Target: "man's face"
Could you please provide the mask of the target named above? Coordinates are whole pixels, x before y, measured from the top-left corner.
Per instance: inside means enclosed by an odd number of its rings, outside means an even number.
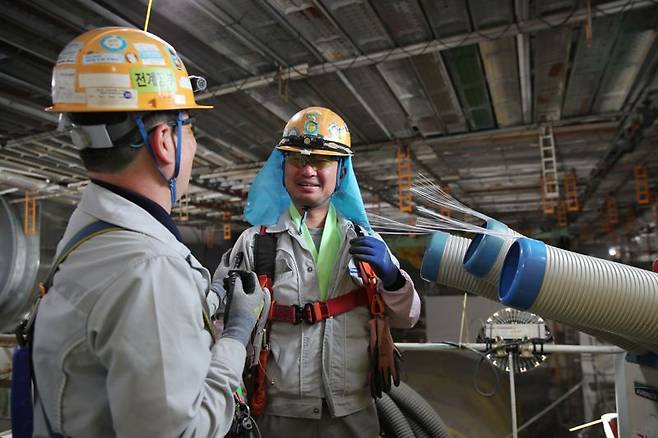
[[[308,156],[297,153],[288,153],[285,162],[285,186],[293,201],[297,206],[317,207],[326,203],[335,190],[338,165],[337,157],[312,155]]]
[[[182,126],[181,147],[181,159],[179,175],[177,179],[177,197],[179,198],[187,192],[189,187],[189,182],[195,154],[196,153],[197,145],[193,130],[193,122]],[[176,129],[173,129],[174,137],[174,141],[177,141],[177,136]],[[183,117],[184,121],[189,118],[189,114],[184,114]]]

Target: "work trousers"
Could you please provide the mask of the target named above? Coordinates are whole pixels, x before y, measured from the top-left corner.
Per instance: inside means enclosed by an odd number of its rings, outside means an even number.
[[[379,436],[379,423],[376,409],[374,404],[367,408],[349,415],[341,417],[332,417],[327,405],[323,402],[321,419],[314,419],[287,417],[271,415],[264,415],[256,420],[263,438],[277,437],[296,438],[374,438]]]

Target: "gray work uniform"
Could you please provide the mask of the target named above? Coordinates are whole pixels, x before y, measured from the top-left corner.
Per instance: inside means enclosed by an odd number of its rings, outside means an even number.
[[[259,422],[266,428],[262,436],[268,436],[267,424],[282,428],[291,418],[322,420],[327,406],[331,418],[350,416],[362,412],[375,417],[370,426],[378,431],[378,425],[367,378],[369,366],[368,349],[369,335],[367,323],[370,318],[369,310],[364,306],[312,325],[304,323],[296,325],[285,322],[272,322],[270,336],[271,354],[267,369],[267,404],[265,416],[289,417],[285,420],[273,423],[264,418]],[[281,216],[277,224],[267,227],[267,232],[277,236],[273,298],[280,305],[300,305],[321,300],[315,263],[304,239],[286,211]],[[338,215],[338,227],[343,238],[328,290],[328,299],[345,294],[363,285],[349,253],[349,241],[357,236],[352,223]],[[380,280],[378,285],[394,327],[412,327],[417,320],[420,310],[420,301],[408,274],[401,272],[406,281],[401,289],[394,291],[384,291]],[[224,256],[215,274],[215,278],[223,277],[238,253],[244,253],[244,269],[252,270],[254,266],[254,241],[261,227],[251,227],[242,233],[230,253]],[[305,436],[308,431],[302,422],[284,434],[277,432],[278,436]],[[366,430],[360,436],[367,436],[371,433]],[[393,256],[394,263],[399,264]]]
[[[209,284],[209,273],[171,232],[140,206],[96,184],[89,184],[71,218],[58,250],[86,225],[99,219],[126,229],[96,236],[76,249],[60,267],[52,287],[41,303],[36,321],[33,357],[39,401],[35,409],[35,436],[48,436],[41,404],[54,431],[73,437],[162,437],[223,436],[230,426],[234,410],[232,393],[239,385],[245,358],[245,347],[234,339],[221,339],[214,344],[204,325],[202,313]]]

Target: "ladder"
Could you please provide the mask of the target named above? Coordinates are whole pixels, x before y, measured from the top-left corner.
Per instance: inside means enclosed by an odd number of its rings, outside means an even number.
[[[566,208],[568,212],[578,212],[580,208],[578,193],[577,188],[577,177],[575,171],[572,172],[564,176],[564,184],[565,196]]]
[[[541,158],[541,168],[544,188],[543,192],[546,199],[555,199],[559,198],[559,185],[557,173],[557,160],[555,150],[555,139],[551,125],[541,125],[539,133],[539,142]]]
[[[188,221],[190,216],[189,211],[189,197],[186,195],[184,195],[180,198],[179,203],[179,221],[183,222],[187,222]]]
[[[225,210],[223,216],[224,221],[223,226],[223,235],[224,241],[230,241],[232,238],[231,216],[231,214],[230,210]]]
[[[411,173],[411,163],[409,146],[404,147],[398,146],[396,155],[397,161],[398,190],[399,200],[399,210],[402,212],[411,213],[413,210],[413,203],[412,194],[410,190],[412,182]]]
[[[36,233],[36,200],[33,194],[25,191],[24,202],[23,231],[25,236],[34,236]]]
[[[639,205],[648,205],[650,202],[650,192],[649,187],[647,165],[634,165],[634,172],[635,182],[636,200]]]
[[[558,224],[561,227],[566,227],[568,224],[567,213],[567,209],[564,201],[559,201],[556,211],[556,215]]]

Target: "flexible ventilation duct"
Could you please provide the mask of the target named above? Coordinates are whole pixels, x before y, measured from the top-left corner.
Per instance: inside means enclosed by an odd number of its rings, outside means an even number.
[[[389,394],[384,394],[382,398],[376,400],[376,405],[381,424],[387,436],[395,438],[409,437],[423,438],[427,437],[434,438],[451,438],[448,428],[437,413],[428,402],[406,383],[401,382],[399,386],[393,386]]]
[[[13,331],[23,314],[29,309],[34,297],[34,285],[39,265],[39,236],[25,236],[22,227],[13,209],[4,199],[0,197],[0,332]]]
[[[414,438],[415,434],[408,423],[404,415],[392,399],[384,393],[381,398],[376,400],[376,405],[383,428],[397,438]]]
[[[502,304],[539,314],[544,317],[626,338],[653,351],[658,351],[658,274],[641,269],[552,247],[536,240],[521,238],[512,245],[505,260],[500,281],[499,293]]]
[[[391,397],[404,413],[415,421],[433,438],[452,438],[447,427],[438,414],[427,401],[412,388],[402,381],[399,386],[391,388],[390,395]]]
[[[441,231],[433,233],[427,248],[421,266],[421,277],[425,280],[472,293],[497,301],[498,294],[496,285],[488,283],[466,271],[462,262],[471,243],[470,239],[459,237]]]
[[[503,233],[510,234],[509,238],[485,234],[479,234],[472,240],[463,258],[464,269],[477,277],[481,278],[489,284],[497,288],[500,274],[505,257],[510,247],[517,237],[522,237],[521,235],[513,231],[507,225],[490,218],[483,225],[486,229]]]
[[[485,236],[471,240],[442,232],[435,232],[432,236],[426,250],[421,267],[421,277],[428,281],[476,294],[494,301],[499,301],[498,286],[490,283],[491,279],[499,276],[505,257],[501,257],[502,250],[514,242],[501,242],[497,246],[494,239],[483,238],[496,236]],[[576,329],[632,352],[642,353],[653,348],[637,341],[628,339],[620,334],[585,326],[578,321],[566,321],[561,317],[550,317],[538,311],[530,310],[544,317],[567,323]],[[475,276],[466,271],[462,262],[466,256],[468,249],[473,249],[470,259],[476,258],[483,259],[483,254],[490,254],[483,263],[485,268],[480,267],[481,272],[486,270],[486,264],[490,265],[487,275],[489,281]],[[475,251],[479,247],[472,244],[477,240],[484,250]],[[498,253],[494,252],[487,248],[494,245],[498,247]],[[503,301],[503,304],[514,306]]]

